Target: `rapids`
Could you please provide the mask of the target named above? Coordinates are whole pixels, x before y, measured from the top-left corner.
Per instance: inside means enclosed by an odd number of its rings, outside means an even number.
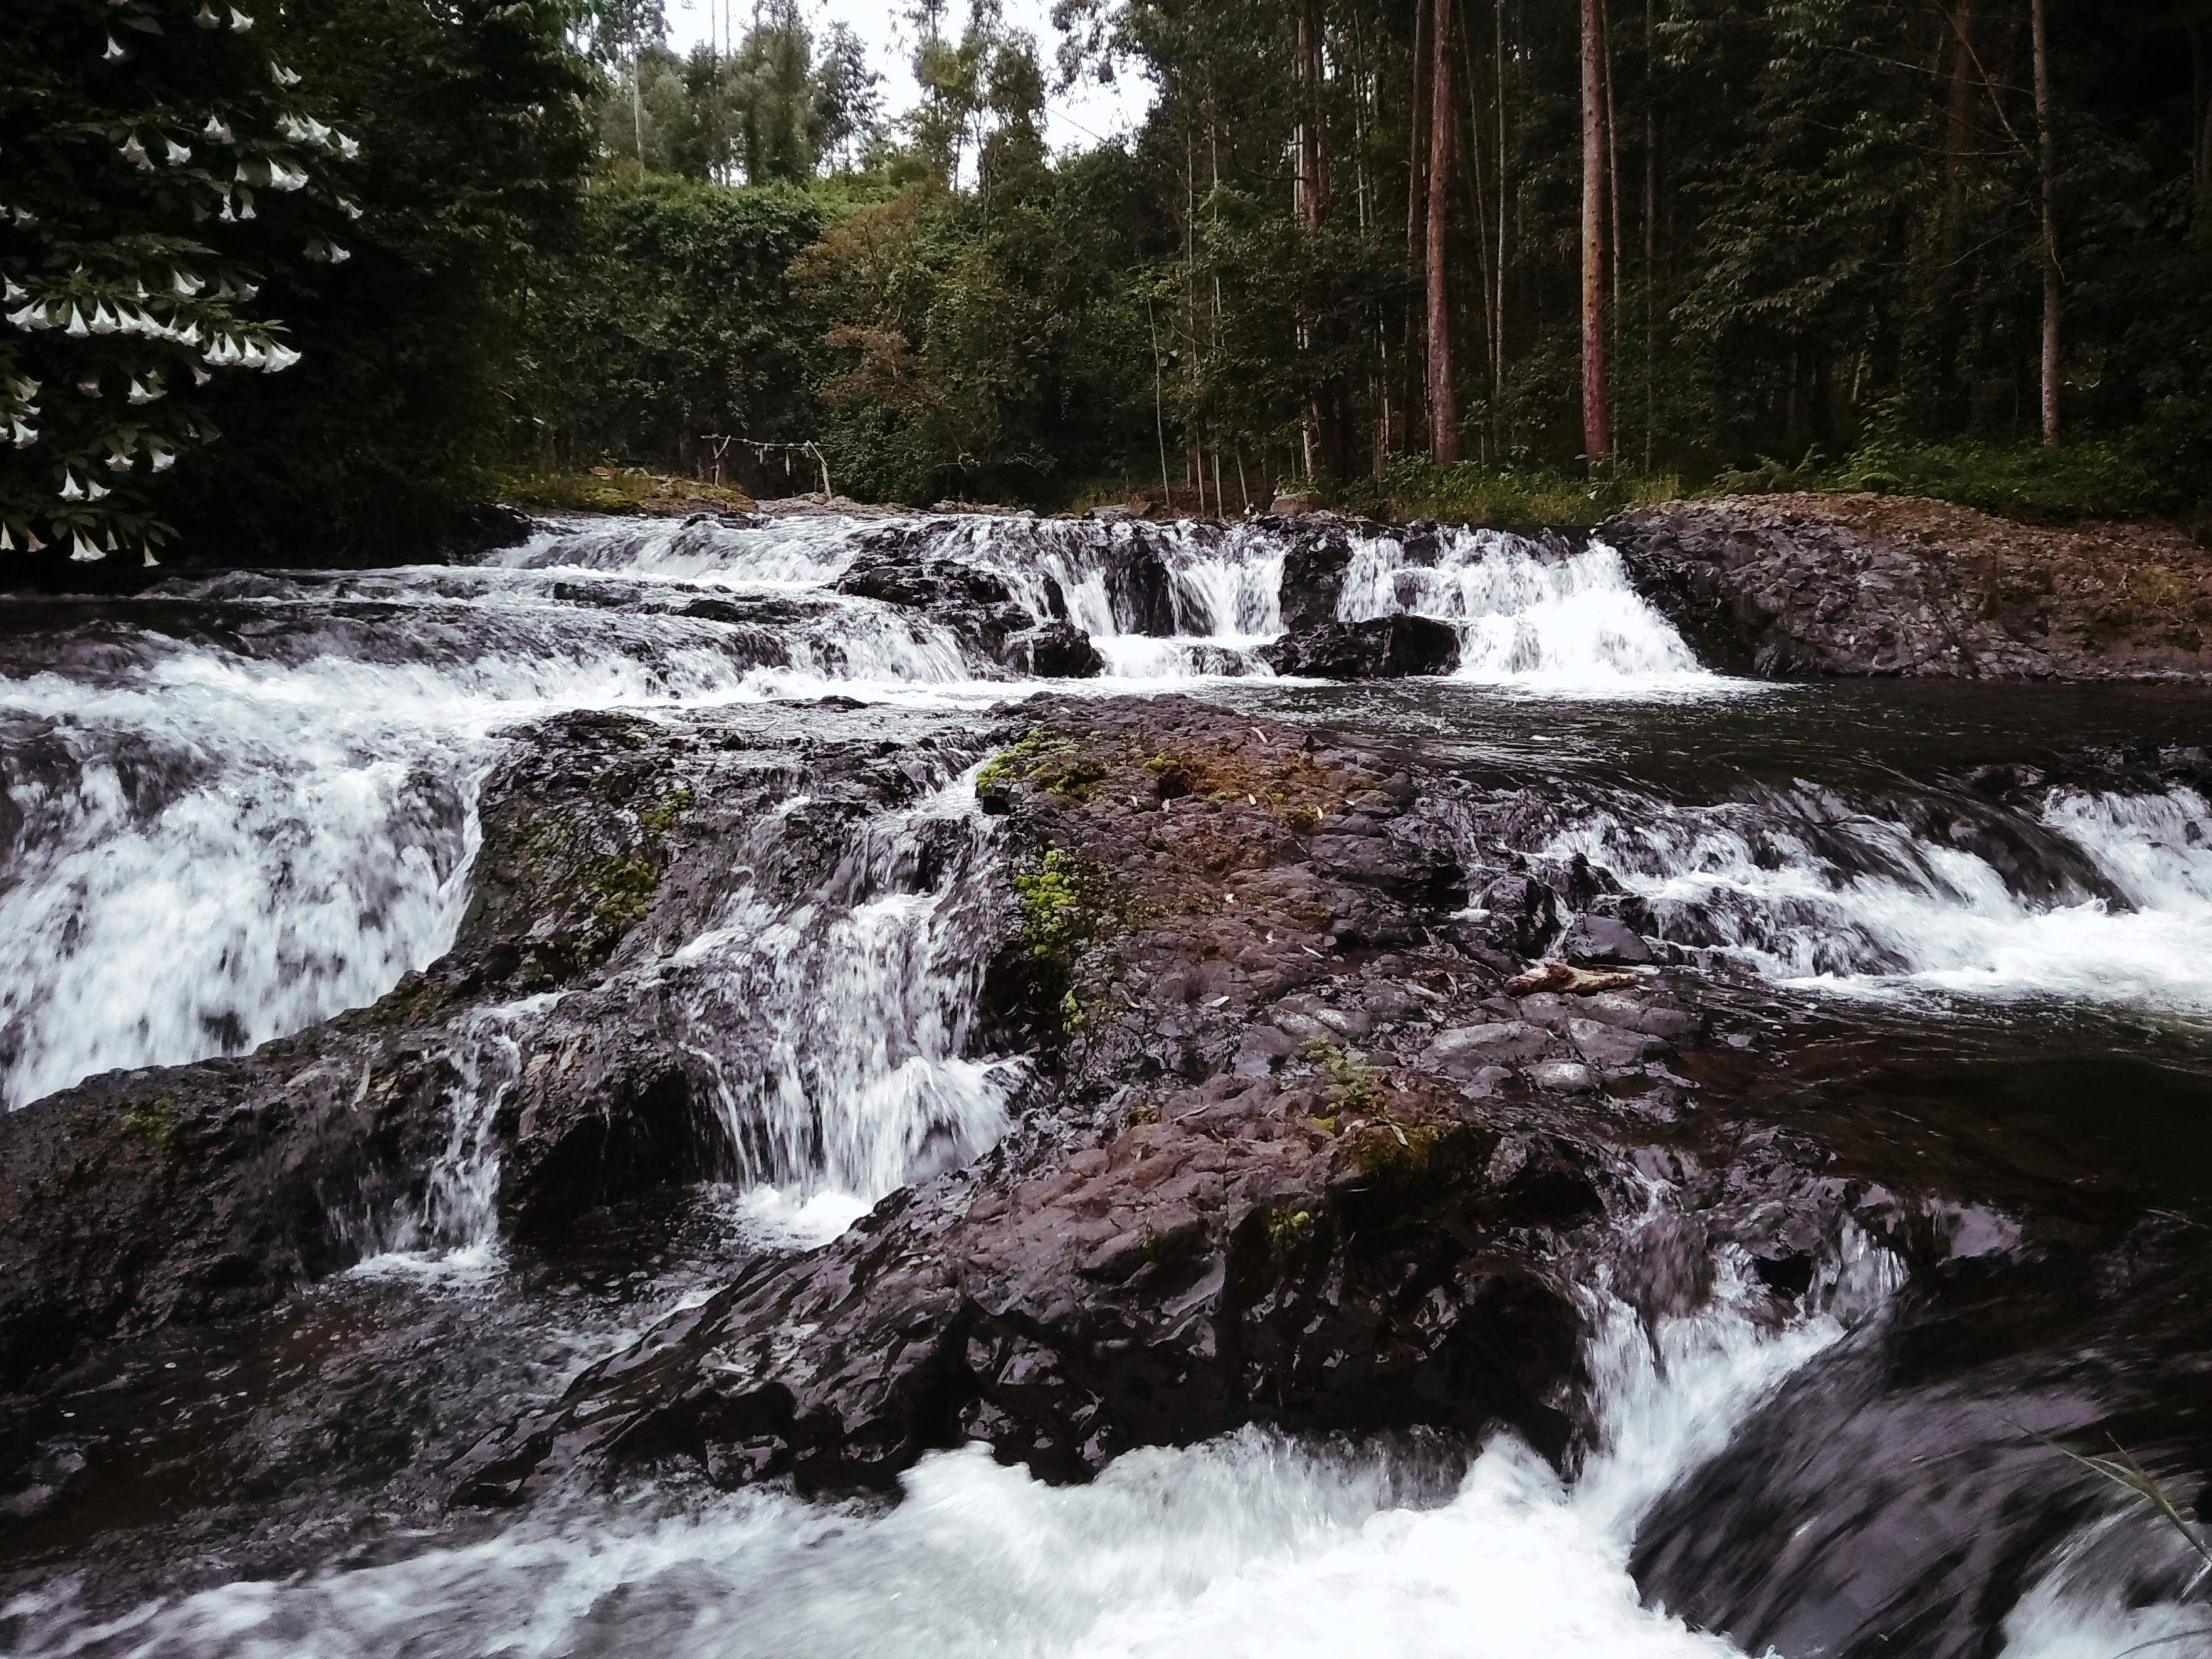
[[[254,1448],[260,1497],[198,1505],[173,1471],[51,1535],[15,1522],[0,1568],[0,1649],[33,1655],[915,1654],[1870,1654],[1855,1589],[1783,1583],[1776,1490],[1790,1489],[1870,1598],[1936,1598],[1913,1651],[2103,1658],[2212,1625],[2186,1558],[2152,1516],[2009,1442],[2003,1593],[1880,1561],[1887,1516],[1944,1503],[1933,1478],[1821,1464],[1820,1441],[1892,1412],[1913,1455],[1993,1457],[2012,1413],[2054,1435],[2124,1409],[2162,1474],[2202,1468],[2203,1424],[2160,1391],[2212,1350],[2189,1297],[2139,1312],[2018,1266],[2005,1294],[2055,1311],[2042,1338],[2002,1335],[1980,1301],[2014,1208],[2044,1200],[2052,1167],[2095,1169],[2143,1237],[2204,1224],[2212,1083],[2212,704],[2199,692],[1753,684],[1709,673],[1601,542],[1574,547],[1488,532],[1354,534],[1335,617],[1431,617],[1460,633],[1461,668],[1448,680],[1347,687],[1274,678],[1258,651],[1284,631],[1286,537],[1278,527],[890,516],[669,523],[557,520],[477,565],[174,577],[131,599],[0,599],[0,1107],[16,1110],[100,1073],[239,1054],[374,1000],[454,945],[483,840],[478,797],[518,726],[560,710],[614,710],[664,723],[721,710],[807,733],[821,698],[872,706],[895,730],[955,730],[1040,690],[943,617],[838,589],[884,538],[1000,581],[1027,618],[1087,634],[1106,672],[1050,688],[1083,696],[1173,690],[1423,760],[1465,796],[1464,836],[1588,877],[1778,1055],[1774,1109],[1881,1140],[1875,1113],[1953,1114],[1959,1141],[2031,1138],[2009,1188],[1965,1195],[1944,1265],[1923,1284],[1864,1239],[1824,1257],[1795,1314],[1778,1321],[1747,1263],[1720,1252],[1703,1310],[1658,1318],[1594,1281],[1584,1369],[1601,1433],[1564,1475],[1517,1440],[1306,1440],[1264,1430],[1126,1454],[1091,1486],[1054,1489],[972,1447],[925,1458],[893,1504],[711,1490],[674,1475],[461,1522],[438,1509],[434,1475],[496,1419],[710,1294],[756,1255],[816,1246],[902,1188],[983,1154],[1018,1122],[1029,1063],[981,1040],[976,1012],[1012,853],[975,800],[975,765],[941,767],[912,804],[840,825],[835,876],[801,892],[777,885],[780,834],[812,829],[803,789],[760,830],[750,881],[690,936],[621,970],[664,1012],[653,1035],[714,1100],[721,1148],[698,1206],[654,1234],[650,1272],[603,1239],[542,1267],[499,1237],[499,1122],[560,993],[477,1010],[454,1038],[449,1133],[419,1205],[349,1223],[362,1261],[268,1326],[274,1348],[419,1355],[419,1375],[271,1361],[271,1405],[224,1385],[258,1375],[260,1335],[158,1340],[7,1421],[47,1423],[46,1464],[124,1443]]]

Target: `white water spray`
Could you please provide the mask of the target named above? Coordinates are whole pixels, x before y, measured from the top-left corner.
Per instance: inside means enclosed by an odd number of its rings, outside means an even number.
[[[72,1622],[65,1595],[12,1609],[33,1633],[21,1659],[131,1653],[139,1659],[348,1659],[362,1653],[557,1655],[617,1642],[676,1659],[1018,1655],[1037,1659],[1154,1659],[1206,1651],[1229,1659],[1338,1659],[1347,1652],[1459,1659],[1729,1659],[1735,1649],[1643,1603],[1627,1566],[1635,1529],[1656,1498],[1711,1452],[1792,1372],[1842,1335],[1848,1310],[1877,1304],[1896,1281],[1893,1261],[1854,1243],[1829,1278],[1832,1309],[1775,1330],[1750,1276],[1730,1257],[1717,1263],[1716,1304],[1699,1314],[1660,1322],[1653,1337],[1625,1304],[1601,1300],[1589,1363],[1601,1420],[1600,1444],[1578,1481],[1567,1482],[1510,1436],[1493,1440],[1456,1486],[1440,1483],[1433,1455],[1305,1443],[1252,1429],[1195,1448],[1133,1452],[1086,1487],[1049,1488],[974,1448],[925,1459],[894,1510],[809,1505],[769,1492],[697,1498],[643,1492],[616,1508],[589,1499],[483,1540],[362,1569],[280,1583],[242,1582],[138,1610],[100,1628]]]

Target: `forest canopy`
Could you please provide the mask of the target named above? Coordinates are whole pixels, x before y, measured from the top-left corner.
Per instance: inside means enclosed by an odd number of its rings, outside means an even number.
[[[31,51],[0,71],[0,270],[39,325],[0,335],[1,506],[13,534],[226,538],[240,547],[398,545],[449,533],[505,480],[600,465],[668,469],[775,493],[822,483],[862,498],[1074,503],[1165,491],[1178,509],[1237,512],[1293,482],[1360,503],[1486,510],[1485,479],[1548,479],[1556,495],[1631,480],[1919,489],[2041,513],[2176,510],[2212,491],[2212,0],[2114,9],[2063,0],[1060,0],[1052,41],[1011,27],[993,1],[919,0],[908,21],[916,100],[896,111],[862,42],[789,0],[763,0],[708,44],[673,51],[658,0],[285,0],[246,31],[198,26],[187,0],[34,0]],[[65,302],[94,276],[131,289],[188,246],[224,312],[191,348],[137,334],[81,395]],[[1070,84],[1134,76],[1152,99],[1133,132],[1054,153],[1045,112]],[[236,112],[237,176],[179,183],[160,145]],[[107,403],[143,347],[168,353],[169,428]],[[185,386],[218,324],[240,350],[298,366]],[[223,217],[222,197],[252,186],[262,210],[250,227]],[[179,331],[194,315],[174,295],[141,313]]]

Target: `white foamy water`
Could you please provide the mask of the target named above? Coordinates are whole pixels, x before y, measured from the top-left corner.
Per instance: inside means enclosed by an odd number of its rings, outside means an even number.
[[[972,684],[974,671],[949,633],[893,608],[854,599],[776,631],[769,663],[755,641],[700,617],[622,613],[553,602],[543,577],[424,570],[353,578],[263,576],[175,585],[181,599],[212,607],[206,639],[124,633],[127,648],[84,648],[82,670],[56,668],[0,681],[0,721],[9,722],[0,782],[22,824],[0,862],[0,1105],[13,1109],[94,1073],[241,1051],[373,1000],[449,949],[466,900],[479,787],[501,753],[502,728],[568,708],[667,708],[843,692],[883,700],[924,700]]]
[[[1635,592],[1616,550],[1595,541],[1577,554],[1561,554],[1508,532],[1441,528],[1437,532],[1433,563],[1410,564],[1403,541],[1386,534],[1360,543],[1346,573],[1337,612],[1347,623],[1401,613],[1449,622],[1461,635],[1459,679],[1538,690],[1613,692],[1711,687],[1718,679],[1704,669],[1674,627]]]
[[[781,909],[750,894],[740,896],[717,925],[653,970],[666,989],[665,1039],[702,1069],[727,1147],[726,1176],[740,1188],[767,1188],[753,1218],[757,1225],[811,1243],[836,1233],[868,1206],[898,1188],[972,1158],[999,1139],[1024,1063],[967,1054],[1005,881],[990,823],[975,805],[973,768],[913,807],[868,826],[823,891]]]
[[[1822,828],[1850,841],[1859,856],[1850,869],[1783,822],[1753,836],[1723,815],[1658,811],[1632,823],[1602,813],[1556,838],[1545,850],[1559,857],[1580,852],[1653,903],[1664,932],[1698,942],[1716,942],[1771,977],[1863,993],[1917,988],[1995,998],[2042,996],[2212,1009],[2212,804],[2188,787],[2156,793],[2056,792],[2042,805],[2041,827],[2069,843],[2118,896],[2029,897],[2014,891],[1997,868],[1972,850],[1923,840],[1899,823],[1863,817]]]
[[[1856,1244],[1826,1285],[1832,1310],[1777,1330],[1753,1311],[1760,1297],[1731,1259],[1720,1262],[1715,1306],[1658,1324],[1654,1338],[1627,1307],[1600,1299],[1589,1361],[1601,1417],[1601,1443],[1578,1480],[1568,1482],[1511,1437],[1497,1438],[1457,1483],[1441,1483],[1434,1455],[1311,1444],[1254,1430],[1191,1449],[1131,1453],[1088,1487],[1050,1488],[973,1449],[930,1456],[907,1476],[903,1501],[890,1510],[805,1504],[774,1493],[586,1500],[483,1540],[353,1571],[226,1585],[94,1626],[73,1617],[65,1585],[19,1597],[9,1610],[31,1633],[21,1659],[61,1655],[298,1659],[652,1651],[668,1659],[1018,1655],[1048,1659],[1217,1654],[1226,1659],[1339,1659],[1346,1653],[1482,1659],[1724,1659],[1736,1650],[1642,1603],[1626,1565],[1637,1527],[1659,1495],[1723,1444],[1745,1416],[1894,1286],[1894,1263]]]

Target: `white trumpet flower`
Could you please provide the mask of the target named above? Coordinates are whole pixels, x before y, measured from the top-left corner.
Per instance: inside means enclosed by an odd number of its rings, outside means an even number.
[[[253,19],[233,8],[229,14],[229,27],[234,32],[248,32],[253,26]]]
[[[12,432],[12,442],[16,448],[27,448],[34,445],[38,438],[38,430],[19,421],[15,423]]]
[[[181,144],[173,139],[165,139],[166,149],[166,159],[170,165],[181,165],[190,160],[192,153],[189,147]]]
[[[144,544],[142,549],[143,556],[143,567],[147,568],[158,568],[160,562],[154,554],[150,544]]]
[[[157,379],[150,388],[134,377],[131,382],[127,401],[132,405],[143,405],[157,400],[166,394]]]
[[[173,464],[176,458],[173,451],[164,448],[153,448],[151,452],[152,457],[152,470],[158,473],[165,471]]]
[[[270,187],[283,191],[297,190],[309,183],[308,175],[303,171],[294,168],[281,161],[272,158],[270,163]]]
[[[195,16],[195,21],[204,28],[213,29],[220,27],[221,18],[212,9],[207,0],[203,0],[203,3]]]
[[[272,62],[270,67],[272,77],[277,85],[289,88],[299,84],[300,77],[295,72],[280,64]]]
[[[204,386],[211,380],[213,375],[205,369],[196,364],[191,366],[191,371],[196,386]],[[156,469],[160,470],[158,464]]]
[[[128,440],[118,436],[108,439],[109,452],[103,459],[103,464],[111,471],[128,470],[132,464]]]
[[[27,527],[24,533],[24,547],[26,551],[35,552],[43,550],[46,544],[36,536],[35,532]]]
[[[87,499],[95,501],[102,498],[112,493],[109,489],[88,477],[85,483],[85,492]]]
[[[41,313],[41,308],[35,303],[24,306],[18,311],[8,314],[7,320],[15,326],[27,331],[37,331],[51,326]]]
[[[105,301],[96,302],[94,313],[89,325],[91,332],[96,335],[112,334],[118,331],[119,325],[117,318],[108,308]]]
[[[356,158],[359,153],[359,146],[357,141],[341,133],[334,134],[339,155],[345,159],[349,160]]]
[[[273,344],[268,349],[264,367],[265,372],[275,373],[286,369],[301,361],[301,352],[280,344]]]
[[[27,291],[23,289],[12,278],[0,278],[0,301],[10,304],[21,302],[28,297]]]
[[[87,499],[86,494],[73,472],[65,472],[64,485],[60,493],[60,499],[71,501],[80,501]]]
[[[10,552],[15,550],[15,545],[5,522],[0,522],[0,552]]]
[[[250,221],[257,217],[252,191],[241,187],[238,193],[240,204],[238,216],[240,221]]]
[[[73,562],[98,562],[106,556],[102,550],[85,539],[81,529],[75,533],[74,545],[70,556]]]
[[[119,152],[136,167],[145,171],[152,171],[154,165],[138,137],[133,133],[119,148]]]
[[[230,194],[227,191],[223,194],[222,209],[218,217],[222,222],[235,222],[235,216]]]
[[[216,143],[228,144],[233,143],[233,135],[227,125],[215,115],[210,113],[202,131],[202,136]]]
[[[112,61],[119,59],[125,56],[125,51],[112,36],[106,36],[106,49],[102,55],[103,61]]]
[[[87,397],[97,398],[100,394],[99,376],[94,373],[87,375],[76,383],[76,389]]]
[[[73,301],[70,307],[70,321],[64,332],[71,337],[88,337],[92,331]]]
[[[338,198],[335,199],[335,204],[342,213],[350,220],[359,220],[363,211],[358,204],[348,198]]]
[[[171,273],[171,285],[175,293],[181,297],[190,298],[197,295],[204,285],[203,279],[195,275],[178,269]]]

